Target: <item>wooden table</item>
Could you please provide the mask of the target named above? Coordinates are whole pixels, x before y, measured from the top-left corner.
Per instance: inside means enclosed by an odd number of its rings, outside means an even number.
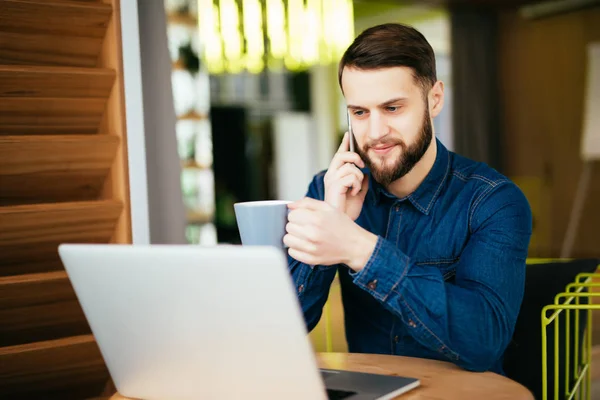
[[[527,388],[505,377],[491,372],[477,373],[466,371],[450,363],[425,359],[395,356],[345,353],[318,353],[318,361],[320,368],[334,369],[390,375],[398,375],[419,378],[422,386],[396,398],[403,400],[465,400],[472,399],[495,400],[533,400],[533,396]],[[116,393],[110,400],[129,400]]]

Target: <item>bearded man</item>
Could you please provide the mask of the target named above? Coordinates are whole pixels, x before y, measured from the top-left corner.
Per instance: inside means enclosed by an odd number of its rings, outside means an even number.
[[[511,340],[523,297],[526,261],[531,233],[532,216],[528,202],[516,184],[487,165],[467,159],[450,151],[436,138],[432,119],[441,112],[444,102],[444,85],[436,77],[434,52],[424,36],[413,28],[399,24],[384,24],[367,29],[357,37],[344,54],[339,65],[339,82],[349,110],[353,136],[346,134],[327,170],[316,175],[310,184],[305,198],[291,204],[284,242],[288,247],[288,263],[309,332],[318,324],[334,275],[339,274],[344,309],[346,336],[350,352],[400,355],[449,361],[468,370],[502,372],[503,354]],[[350,139],[354,141],[356,152],[349,152]]]

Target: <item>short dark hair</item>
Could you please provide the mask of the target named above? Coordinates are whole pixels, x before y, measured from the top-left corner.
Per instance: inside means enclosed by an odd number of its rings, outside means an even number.
[[[429,43],[421,33],[412,27],[397,23],[387,23],[369,28],[359,34],[345,52],[340,61],[338,73],[339,84],[342,89],[342,76],[345,66],[365,70],[404,66],[412,69],[416,81],[426,90],[430,89],[436,82],[436,68],[434,51]]]

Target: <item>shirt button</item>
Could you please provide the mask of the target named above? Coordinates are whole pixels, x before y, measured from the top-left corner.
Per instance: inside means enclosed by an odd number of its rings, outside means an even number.
[[[368,283],[367,287],[372,290],[375,290],[377,286],[377,281],[376,279]]]
[[[415,328],[416,328],[416,324],[413,320],[409,320],[409,322],[408,322],[410,327]]]
[[[400,206],[398,205],[395,206],[395,210],[397,213],[400,209]]]
[[[298,288],[298,292],[301,293],[303,292],[304,286],[302,283]]]
[[[399,337],[397,336],[394,337],[394,342],[397,343],[399,342]]]

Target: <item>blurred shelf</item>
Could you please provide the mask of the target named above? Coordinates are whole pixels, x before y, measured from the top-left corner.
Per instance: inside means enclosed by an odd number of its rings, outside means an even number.
[[[197,19],[190,15],[186,14],[181,14],[171,13],[167,15],[167,20],[169,24],[175,24],[186,25],[192,27],[198,27],[198,23]]]
[[[208,119],[208,116],[204,114],[199,114],[194,111],[191,111],[185,114],[184,114],[177,117],[178,120],[194,120],[199,121]]]
[[[201,170],[211,170],[211,165],[205,166],[197,164],[194,160],[182,160],[181,163],[182,168],[186,169]]]
[[[187,213],[187,222],[189,223],[200,224],[211,223],[215,220],[213,214],[207,214],[207,213],[190,210],[188,210]]]

